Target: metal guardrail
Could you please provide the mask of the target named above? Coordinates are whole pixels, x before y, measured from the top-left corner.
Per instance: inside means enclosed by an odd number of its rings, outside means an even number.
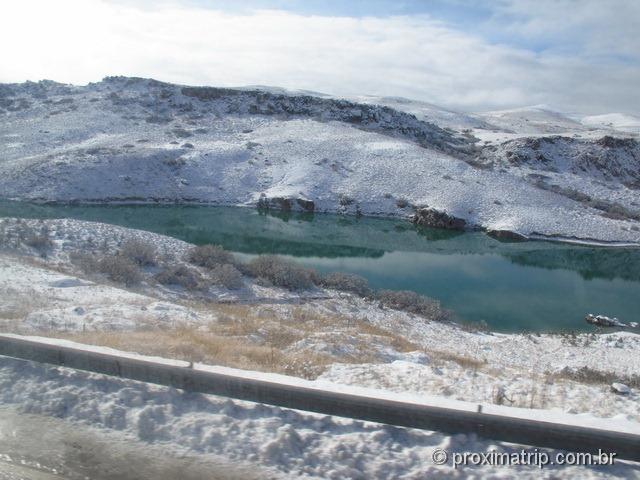
[[[571,451],[596,453],[600,450],[617,453],[617,457],[640,462],[640,435],[618,431],[476,411],[469,408],[450,408],[426,403],[415,403],[382,397],[369,396],[284,383],[247,376],[228,374],[184,366],[147,359],[105,353],[66,346],[9,335],[0,335],[0,355],[72,368],[191,391],[318,413],[412,428],[440,431],[447,433],[473,433],[485,438],[533,446],[554,448]]]

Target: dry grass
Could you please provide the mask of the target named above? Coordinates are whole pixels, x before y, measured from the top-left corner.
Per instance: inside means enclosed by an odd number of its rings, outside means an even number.
[[[287,374],[311,379],[317,377],[332,360],[322,355],[307,355],[303,357],[294,355],[286,355],[278,349],[269,345],[252,345],[245,339],[224,336],[190,327],[166,330],[153,330],[129,332],[96,332],[56,333],[50,335],[86,344],[103,346],[125,351],[136,352],[141,354],[159,356],[182,360],[244,369]]]
[[[0,319],[9,320],[22,320],[30,313],[34,311],[45,307],[49,304],[48,299],[43,298],[34,291],[22,291],[12,288],[0,289],[0,299]]]
[[[618,375],[613,372],[596,370],[585,366],[579,369],[571,371],[564,370],[554,374],[554,377],[558,379],[565,379],[589,385],[610,385],[615,382],[623,383],[633,388],[640,388],[640,375]]]
[[[277,307],[234,304],[216,304],[207,306],[210,313],[215,313],[217,320],[204,327],[184,326],[163,330],[155,329],[121,332],[48,332],[49,335],[89,344],[105,346],[121,350],[184,360],[260,371],[280,373],[311,379],[316,378],[332,363],[375,363],[380,361],[370,347],[373,336],[377,343],[385,344],[403,352],[420,350],[419,346],[400,336],[359,319],[349,318],[341,315],[317,312],[302,306]],[[300,351],[287,349],[299,341],[323,333],[328,334],[338,345],[347,334],[356,340],[350,353],[337,357],[307,349]]]
[[[244,336],[260,332],[274,347],[285,348],[299,340],[321,332],[342,332],[353,335],[364,336],[374,336],[382,342],[401,352],[421,350],[418,345],[401,336],[383,329],[361,319],[334,313],[318,312],[302,306],[293,306],[285,311],[279,311],[271,307],[263,307],[259,308],[249,305],[228,304],[215,306],[219,321],[209,326],[210,330],[227,336]],[[360,359],[352,358],[354,362]]]
[[[436,361],[453,362],[464,368],[475,371],[482,369],[487,366],[486,360],[480,360],[470,356],[457,354],[455,353],[438,350],[428,350],[427,354]]]

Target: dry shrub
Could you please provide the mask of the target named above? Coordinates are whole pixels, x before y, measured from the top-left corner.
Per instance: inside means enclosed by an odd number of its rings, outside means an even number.
[[[195,265],[211,269],[227,264],[235,265],[236,261],[233,255],[225,250],[220,246],[216,245],[193,246],[186,255],[189,262]]]
[[[412,291],[404,290],[399,291],[391,290],[381,290],[376,293],[375,297],[383,305],[390,308],[401,310],[411,313],[418,314],[433,320],[446,320],[449,316],[447,312],[440,305],[438,301],[418,294]]]
[[[312,269],[307,268],[288,260],[272,255],[265,255],[252,259],[248,266],[250,273],[260,281],[266,284],[285,288],[291,290],[306,290],[310,289],[314,286],[317,273]]]
[[[118,255],[107,255],[100,257],[98,263],[98,268],[100,272],[106,275],[111,280],[115,282],[130,286],[140,283],[142,280],[142,275],[137,265],[128,259]]]
[[[70,256],[71,261],[87,274],[104,274],[112,281],[123,284],[127,286],[132,286],[141,282],[143,277],[137,264],[126,258],[120,255],[107,255],[95,256],[90,254],[80,253],[75,253]]]
[[[241,272],[235,267],[229,264],[225,264],[215,267],[211,272],[211,277],[214,284],[223,286],[228,289],[232,290],[239,289],[243,286],[243,277]]]
[[[190,291],[206,289],[205,281],[198,271],[185,265],[173,265],[166,268],[154,276],[156,281],[164,285],[179,285]]]
[[[362,297],[367,297],[371,295],[372,291],[366,279],[358,275],[338,272],[334,272],[323,276],[320,281],[320,285],[324,287],[349,292]]]
[[[135,238],[133,239],[129,239],[124,241],[120,249],[119,254],[140,266],[151,266],[157,264],[157,250],[155,246],[149,242],[144,241],[140,239]]]

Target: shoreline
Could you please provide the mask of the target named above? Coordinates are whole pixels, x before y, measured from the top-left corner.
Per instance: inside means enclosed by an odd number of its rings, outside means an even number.
[[[326,210],[311,212],[297,209],[291,210],[272,208],[260,208],[257,204],[195,201],[143,200],[124,200],[102,201],[83,200],[73,201],[8,199],[0,197],[0,202],[38,206],[67,207],[115,207],[138,206],[171,207],[237,208],[250,209],[265,212],[271,212],[283,215],[302,215],[306,216],[323,215],[332,215],[351,218],[365,218],[389,220],[400,220],[416,226],[411,220],[412,214],[374,213],[358,214],[347,211],[343,212]],[[525,238],[516,240],[500,239],[490,235],[491,229],[480,226],[468,228],[461,230],[453,230],[424,226],[424,228],[445,231],[459,231],[463,233],[479,232],[498,241],[506,243],[521,242],[549,242],[562,244],[613,249],[640,249],[640,242],[612,241],[605,241],[596,239],[571,237],[560,234],[544,234],[533,232],[526,234],[516,231],[504,230],[504,232]],[[69,218],[67,217],[53,217],[57,218]]]

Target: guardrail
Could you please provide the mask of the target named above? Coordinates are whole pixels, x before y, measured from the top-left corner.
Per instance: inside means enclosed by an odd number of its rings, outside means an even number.
[[[393,400],[393,394],[373,391],[365,395],[340,390],[340,386],[323,388],[308,382],[286,381],[285,377],[262,376],[255,373],[218,367],[206,367],[183,362],[148,358],[127,354],[110,354],[90,346],[69,346],[13,335],[0,335],[0,355],[104,374],[191,391],[318,413],[413,428],[439,431],[449,433],[474,433],[485,438],[521,444],[580,452],[596,453],[600,450],[617,453],[617,457],[640,462],[640,434],[556,421],[547,421],[508,414],[509,408],[486,405],[483,412],[481,406],[464,402],[451,401],[446,403],[454,406],[442,406],[442,401],[434,403]]]

